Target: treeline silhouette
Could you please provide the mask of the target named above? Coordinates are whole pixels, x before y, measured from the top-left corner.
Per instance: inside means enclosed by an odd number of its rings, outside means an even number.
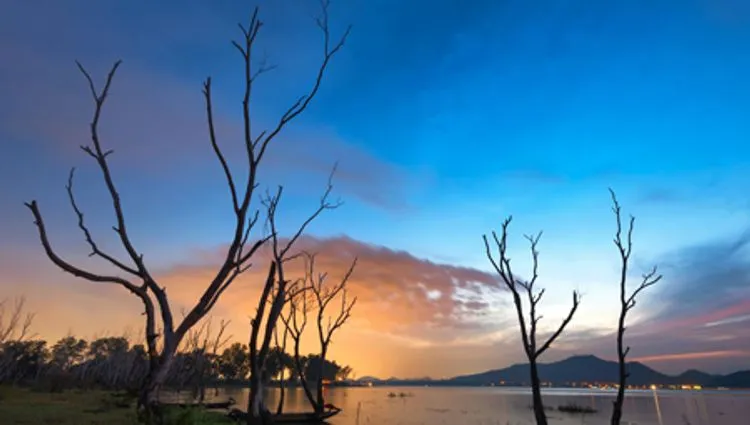
[[[128,337],[122,336],[99,337],[90,341],[72,336],[67,336],[52,344],[40,339],[13,339],[0,342],[0,384],[27,386],[40,390],[56,392],[74,388],[115,390],[136,393],[141,387],[149,369],[149,359],[144,345],[132,342]],[[178,353],[166,379],[166,388],[177,392],[190,391],[194,399],[203,401],[206,388],[225,385],[246,385],[250,372],[250,355],[247,345],[234,343],[221,350],[210,344],[187,346]],[[332,381],[346,379],[352,374],[352,368],[325,359],[321,369],[319,355],[302,356],[304,378],[311,382],[317,382],[322,368],[322,379]],[[295,368],[293,358],[276,346],[270,353],[263,379],[267,385],[279,384],[278,377],[284,369],[287,382],[293,384],[298,382],[300,377]]]

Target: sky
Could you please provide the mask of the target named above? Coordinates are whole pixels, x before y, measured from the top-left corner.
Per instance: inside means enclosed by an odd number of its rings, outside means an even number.
[[[615,225],[607,187],[615,190],[626,214],[636,215],[631,285],[638,285],[640,273],[657,264],[665,278],[641,295],[629,319],[630,358],[671,374],[694,368],[721,374],[750,367],[750,201],[746,189],[750,179],[750,79],[750,5],[739,0],[570,1],[340,0],[330,4],[332,36],[353,25],[344,49],[333,58],[317,97],[274,143],[261,170],[259,191],[285,185],[279,225],[288,233],[315,208],[335,162],[334,192],[345,204],[314,221],[300,246],[319,253],[319,267],[340,278],[355,255],[361,259],[349,285],[358,300],[351,322],[335,336],[330,356],[353,367],[358,376],[444,377],[496,368],[524,361],[512,303],[485,255],[482,238],[512,214],[508,250],[517,274],[529,276],[531,261],[524,235],[542,230],[539,285],[544,287],[541,333],[550,332],[568,310],[573,289],[583,292],[582,303],[568,330],[541,361],[555,361],[577,353],[615,359],[614,330],[617,318],[619,258],[612,241]],[[263,22],[256,52],[278,68],[258,78],[252,109],[256,129],[269,127],[312,83],[322,56],[323,37],[315,22],[320,6],[313,0],[244,1],[10,1],[0,16],[0,94],[0,292],[0,298],[27,297],[29,308],[37,313],[34,331],[50,341],[72,332],[84,337],[140,331],[139,302],[121,288],[90,283],[64,274],[46,259],[24,202],[37,199],[56,249],[72,261],[100,271],[105,266],[91,258],[66,197],[65,184],[70,167],[77,167],[76,194],[90,227],[103,248],[122,254],[111,228],[115,219],[96,165],[78,147],[85,143],[94,105],[74,60],[80,60],[100,85],[115,60],[123,59],[102,116],[101,143],[115,151],[110,160],[132,238],[178,310],[195,302],[230,239],[234,222],[228,190],[208,140],[201,83],[211,75],[219,139],[237,173],[243,173],[241,128],[242,59],[229,42],[241,36],[237,23],[246,23],[257,3]],[[244,341],[264,271],[253,268],[224,295],[211,316],[232,321],[229,330],[237,341]]]

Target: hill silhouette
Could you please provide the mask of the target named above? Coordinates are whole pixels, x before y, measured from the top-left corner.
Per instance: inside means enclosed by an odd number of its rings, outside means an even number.
[[[543,381],[558,385],[570,383],[594,382],[607,383],[616,381],[618,374],[618,362],[604,360],[593,355],[581,355],[572,357],[556,362],[538,364],[540,377]],[[666,375],[638,362],[631,362],[627,364],[629,374],[628,383],[634,385],[642,385],[659,384],[670,385],[687,384],[714,387],[750,388],[750,371],[740,371],[726,376],[718,375],[713,375],[692,369],[676,376]],[[461,385],[488,385],[503,382],[507,384],[527,384],[529,380],[529,364],[516,364],[507,368],[487,371],[481,373],[454,377],[448,381]]]
[[[602,359],[592,355],[578,355],[556,362],[538,364],[541,381],[551,383],[556,386],[587,383],[614,383],[618,376],[618,363]],[[630,374],[628,384],[641,386],[654,384],[661,385],[699,385],[709,388],[750,388],[750,371],[740,371],[727,375],[715,375],[692,369],[675,376],[659,372],[639,362],[630,362],[627,367]],[[529,364],[515,364],[507,368],[491,370],[475,374],[457,376],[449,379],[437,380],[428,378],[418,379],[399,379],[395,378],[381,379],[371,376],[363,377],[355,380],[361,382],[371,382],[383,385],[477,386],[498,385],[500,384],[526,386],[529,380]]]

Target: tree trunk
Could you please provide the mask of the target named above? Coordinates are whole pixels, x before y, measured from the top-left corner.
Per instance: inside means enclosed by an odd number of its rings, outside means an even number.
[[[304,369],[301,360],[299,347],[299,343],[295,341],[295,346],[294,357],[295,365],[299,379],[300,383],[307,398],[311,405],[315,410],[316,406],[316,400],[313,396],[309,386],[309,383],[305,374],[306,371]]]
[[[247,415],[247,425],[260,425],[269,423],[268,411],[265,405],[262,380],[259,373],[252,373],[251,380],[250,394],[248,402]]]
[[[611,425],[620,425],[622,414],[622,409],[624,401],[625,390],[628,374],[626,368],[626,350],[624,347],[623,341],[625,328],[624,324],[626,311],[627,313],[626,307],[624,307],[620,314],[617,339],[618,360],[619,384],[617,395],[615,400],[613,403],[613,410],[611,418]]]
[[[285,373],[285,366],[282,367],[279,384],[279,399],[276,412],[278,415],[282,414],[285,399],[285,395],[286,391],[285,390],[286,386]]]
[[[148,423],[161,423],[161,412],[159,408],[159,393],[165,382],[174,359],[174,351],[165,349],[160,358],[152,360],[150,369],[145,379],[141,388],[138,400],[138,411],[140,419]]]
[[[620,386],[618,390],[617,396],[613,407],[613,411],[611,419],[611,425],[620,425],[622,416],[622,409],[624,398],[624,387]]]
[[[537,425],[548,425],[541,394],[541,387],[536,360],[532,359],[530,362],[533,406],[534,414]]]
[[[327,352],[327,347],[328,346],[324,345],[321,352],[316,392],[316,398],[315,411],[318,413],[323,413],[324,407],[325,402],[323,392],[323,384],[324,378],[323,374]]]

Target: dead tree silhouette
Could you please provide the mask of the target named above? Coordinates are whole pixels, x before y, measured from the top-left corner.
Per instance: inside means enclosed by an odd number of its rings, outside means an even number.
[[[502,224],[500,236],[493,230],[492,237],[497,253],[494,257],[487,235],[483,235],[486,255],[507,288],[511,292],[518,319],[524,351],[529,362],[532,391],[533,410],[537,425],[548,425],[541,395],[541,384],[538,371],[537,360],[553,343],[561,334],[572,319],[580,303],[580,295],[577,291],[573,291],[573,300],[571,309],[557,329],[539,346],[537,339],[537,325],[542,316],[538,315],[537,307],[544,294],[545,289],[535,292],[535,286],[538,278],[539,252],[537,248],[542,232],[534,236],[524,235],[530,244],[532,260],[532,276],[530,280],[524,280],[517,277],[512,271],[510,259],[507,252],[507,243],[508,229],[513,217],[508,217]],[[525,313],[523,297],[527,300],[529,311],[528,320]]]
[[[625,391],[629,374],[627,370],[626,357],[630,349],[624,345],[624,335],[626,328],[625,324],[627,313],[636,306],[636,296],[645,289],[657,283],[662,278],[662,274],[658,274],[656,265],[647,273],[643,274],[641,282],[637,288],[628,296],[627,291],[627,278],[632,248],[632,236],[634,228],[635,217],[630,216],[629,223],[627,229],[623,229],[620,205],[613,190],[609,189],[613,205],[612,209],[616,219],[616,231],[613,241],[619,252],[621,263],[621,270],[619,282],[620,314],[619,314],[617,336],[618,372],[618,389],[616,398],[613,404],[613,410],[611,418],[611,425],[619,425],[621,422]],[[623,241],[623,231],[626,235]]]
[[[349,29],[336,41],[331,40],[328,23],[328,1],[323,1],[323,16],[316,21],[324,37],[324,51],[312,85],[307,93],[297,98],[272,127],[254,134],[252,114],[250,109],[253,87],[259,77],[273,68],[262,63],[257,64],[252,50],[262,25],[256,7],[247,27],[240,25],[243,36],[240,42],[232,42],[243,58],[244,70],[244,93],[242,105],[244,146],[246,153],[246,176],[242,182],[231,169],[218,141],[214,125],[211,78],[206,79],[203,86],[209,141],[223,172],[231,199],[231,206],[235,221],[223,259],[197,301],[179,323],[174,319],[172,307],[166,289],[152,272],[142,251],[134,245],[127,223],[125,209],[108,160],[114,152],[102,143],[99,127],[105,104],[116,73],[122,61],[115,62],[107,75],[103,88],[97,89],[92,77],[82,64],[77,64],[87,83],[94,105],[93,116],[90,125],[90,144],[81,146],[82,151],[94,160],[105,183],[116,219],[114,229],[127,256],[125,261],[107,252],[96,241],[84,219],[84,214],[74,196],[74,168],[69,174],[67,189],[70,204],[77,217],[77,223],[91,251],[91,255],[107,262],[114,270],[109,273],[100,273],[75,264],[67,260],[54,248],[38,202],[33,200],[25,204],[33,216],[39,239],[48,258],[63,271],[91,282],[119,285],[141,301],[144,307],[146,344],[149,361],[149,369],[138,398],[138,408],[141,418],[148,421],[161,421],[158,394],[164,383],[178,347],[188,331],[210,312],[227,288],[252,265],[251,260],[260,248],[277,235],[255,235],[251,241],[259,216],[259,210],[251,207],[255,191],[259,183],[259,170],[271,144],[289,123],[306,110],[318,92],[330,61],[343,46],[349,33]],[[273,261],[269,273],[275,276],[276,271]],[[268,321],[271,331],[276,322]],[[298,231],[303,232],[309,220]],[[325,201],[323,210],[331,206]]]

